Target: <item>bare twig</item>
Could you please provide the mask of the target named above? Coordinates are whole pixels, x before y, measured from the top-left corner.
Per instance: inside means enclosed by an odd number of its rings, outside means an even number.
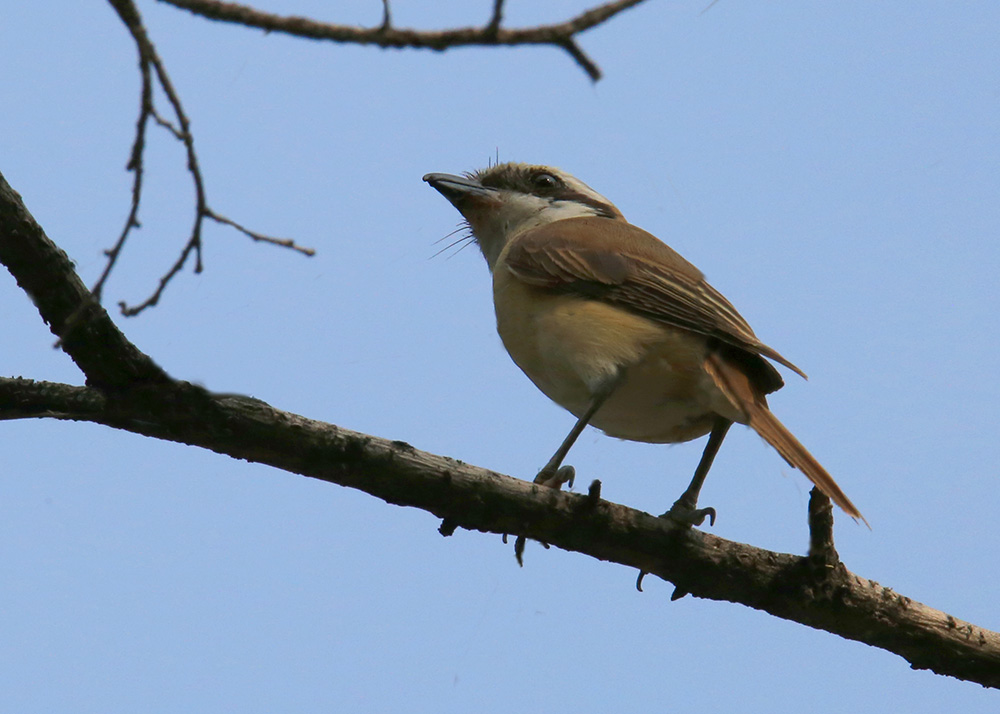
[[[148,120],[152,116],[162,123],[154,108],[150,64],[148,55],[139,50],[139,64],[141,79],[140,110],[136,125],[135,137],[126,170],[133,173],[133,180],[130,209],[121,233],[112,247],[104,252],[108,260],[102,273],[90,291],[96,302],[100,303],[104,285],[119,257],[131,230],[139,227],[138,214],[141,199],[144,173],[143,158]],[[137,35],[145,37],[145,32],[134,6],[130,3],[111,3],[138,43]]]
[[[183,142],[185,138],[183,132],[176,127],[172,122],[162,117],[156,109],[154,104],[150,104],[149,110],[151,115],[157,124],[169,131],[177,140]]]
[[[601,73],[599,68],[582,50],[571,36],[560,43],[563,48],[595,81],[599,78]]]
[[[130,210],[118,239],[106,253],[108,260],[106,266],[91,291],[96,301],[100,302],[105,284],[122,251],[131,231],[140,226],[138,215],[142,194],[143,160],[148,122],[150,118],[184,145],[187,160],[186,164],[194,185],[196,206],[192,228],[188,240],[176,261],[160,279],[157,287],[147,299],[132,307],[123,302],[118,303],[123,315],[133,316],[156,304],[171,280],[184,268],[193,252],[195,259],[194,273],[199,273],[203,270],[202,253],[202,231],[205,218],[234,228],[256,241],[292,249],[310,257],[314,250],[299,246],[291,240],[274,238],[251,230],[217,213],[210,207],[188,117],[163,63],[147,33],[133,0],[109,0],[134,40],[138,52],[141,80],[140,111],[136,126],[136,134],[127,168],[134,173]],[[154,78],[166,97],[175,120],[167,119],[158,112],[153,100]]]
[[[616,0],[596,6],[564,22],[527,28],[501,29],[503,0],[494,0],[490,22],[481,27],[460,28],[438,31],[424,31],[392,27],[388,19],[387,3],[383,3],[383,22],[378,26],[368,28],[320,22],[309,18],[279,15],[258,10],[250,6],[216,0],[159,0],[209,19],[237,24],[306,38],[353,44],[370,44],[385,48],[415,48],[442,51],[453,47],[477,45],[482,46],[548,45],[565,50],[595,82],[601,77],[601,70],[582,50],[575,41],[576,36],[605,22],[616,15],[639,4],[645,0]]]
[[[160,278],[157,287],[145,300],[133,305],[119,302],[122,315],[133,316],[158,303],[171,281],[187,264],[193,253],[195,274],[202,272],[202,237],[205,218],[232,227],[254,240],[294,250],[306,256],[314,255],[314,250],[296,244],[293,240],[277,238],[251,230],[215,211],[210,207],[188,117],[163,63],[146,31],[134,0],[108,0],[132,36],[138,52],[141,80],[140,109],[127,169],[133,173],[130,208],[121,232],[112,247],[105,251],[107,262],[91,291],[96,302],[100,303],[106,283],[119,259],[132,231],[140,227],[139,217],[144,175],[143,160],[150,118],[183,145],[187,158],[187,165],[195,190],[195,211],[189,238],[175,261]],[[490,20],[483,27],[424,32],[392,27],[390,0],[382,0],[382,23],[373,29],[322,23],[301,17],[286,17],[259,11],[248,6],[214,0],[161,0],[208,18],[304,37],[356,44],[373,44],[383,47],[409,47],[439,50],[466,45],[506,45],[545,44],[562,48],[595,81],[601,77],[600,70],[575,41],[577,35],[602,23],[644,0],[615,0],[592,8],[564,22],[531,28],[502,29],[504,0],[493,0]],[[172,118],[164,117],[154,103],[154,83],[160,87],[170,106]]]
[[[221,224],[230,226],[257,242],[264,242],[299,252],[307,256],[311,257],[315,255],[316,251],[311,248],[298,245],[291,239],[283,239],[263,234],[253,231],[234,221],[206,207],[205,212],[205,216]]]

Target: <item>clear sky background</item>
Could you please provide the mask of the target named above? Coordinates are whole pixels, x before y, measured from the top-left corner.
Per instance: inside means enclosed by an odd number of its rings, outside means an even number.
[[[426,171],[462,172],[498,158],[556,165],[581,178],[700,267],[770,344],[810,374],[772,397],[772,408],[827,467],[870,521],[871,531],[840,516],[836,542],[847,567],[913,598],[990,629],[1000,629],[998,302],[1000,203],[1000,4],[993,2],[722,2],[653,0],[580,38],[607,76],[595,86],[563,52],[547,48],[392,51],[309,42],[206,21],[147,0],[139,6],[192,121],[212,207],[249,226],[318,248],[315,259],[252,243],[229,228],[206,226],[206,272],[179,276],[158,308],[118,324],[173,376],[514,475],[531,478],[570,428],[573,418],[545,399],[507,358],[494,331],[488,272],[476,248],[434,256],[460,217],[420,179]],[[0,422],[0,712],[400,712],[809,711],[996,712],[998,693],[910,668],[894,655],[731,604],[669,598],[673,587],[651,577],[640,595],[629,569],[529,543],[523,570],[499,537],[462,531],[442,539],[433,517],[342,488],[195,449],[81,423]],[[134,43],[108,5],[95,3],[8,3],[0,16],[0,170],[92,284],[127,213],[131,177],[124,171],[139,103]],[[726,441],[702,495],[719,513],[715,534],[783,552],[805,552],[808,483],[752,433],[737,427]],[[135,233],[105,292],[107,304],[145,299],[187,238],[193,203],[180,145],[151,128],[141,232]],[[590,429],[569,455],[584,484],[599,476],[609,499],[658,514],[683,490],[704,445],[652,446],[615,441]],[[12,279],[0,275],[0,373],[79,384],[83,380]],[[396,24],[428,29],[482,23],[492,3],[395,1]],[[377,24],[382,9],[376,0],[339,3],[270,1],[264,8],[337,22]],[[509,1],[508,23],[523,25],[566,18],[589,3]]]

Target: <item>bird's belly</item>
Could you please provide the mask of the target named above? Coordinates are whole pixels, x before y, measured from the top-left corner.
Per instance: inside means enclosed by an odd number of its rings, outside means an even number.
[[[709,432],[720,409],[720,393],[703,368],[707,348],[705,339],[684,330],[671,328],[598,301],[548,294],[514,283],[494,285],[506,293],[497,302],[497,330],[513,360],[543,393],[578,417],[584,414],[601,388],[618,380],[612,393],[589,422],[612,437],[656,443],[673,443],[691,440]]]
[[[687,441],[708,434],[718,414],[717,389],[700,366],[701,355],[696,363],[686,344],[679,345],[671,340],[654,346],[640,361],[624,368],[623,379],[591,420],[591,424],[613,437],[637,441],[656,443],[674,443]]]

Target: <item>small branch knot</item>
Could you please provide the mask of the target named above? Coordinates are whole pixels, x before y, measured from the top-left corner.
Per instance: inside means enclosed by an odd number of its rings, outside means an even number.
[[[830,499],[815,487],[811,490],[808,513],[808,519],[810,535],[809,559],[811,563],[824,569],[832,568],[840,563],[839,556],[834,546],[833,529],[833,509]]]

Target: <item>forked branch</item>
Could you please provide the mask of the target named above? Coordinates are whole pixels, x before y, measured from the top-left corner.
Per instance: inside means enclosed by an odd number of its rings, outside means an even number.
[[[130,206],[124,225],[115,242],[105,253],[107,258],[104,269],[91,290],[95,302],[100,303],[106,283],[125,247],[132,231],[140,227],[139,214],[143,192],[144,158],[150,119],[184,146],[187,167],[195,191],[195,207],[191,231],[178,257],[160,278],[157,286],[147,298],[133,305],[118,302],[122,315],[133,316],[157,304],[168,286],[193,257],[195,274],[202,271],[203,226],[206,219],[234,228],[255,241],[268,243],[312,256],[315,250],[297,244],[294,240],[267,235],[248,228],[210,208],[189,119],[162,61],[144,26],[134,0],[108,0],[135,42],[141,79],[140,108],[127,168],[133,175]],[[213,0],[160,0],[207,18],[303,37],[355,44],[371,44],[385,48],[427,48],[441,51],[453,47],[476,45],[487,46],[550,45],[564,49],[595,81],[601,77],[600,70],[575,41],[577,36],[645,0],[616,0],[602,4],[560,23],[529,28],[507,29],[502,27],[504,0],[493,0],[490,19],[484,26],[437,31],[419,31],[393,27],[390,0],[382,0],[382,17],[379,26],[366,28],[319,22],[308,18],[284,16],[263,12],[249,6]],[[170,116],[164,116],[156,107],[154,95],[158,86],[169,104]]]
[[[392,25],[388,0],[383,0],[382,23],[372,27],[361,27],[322,22],[309,18],[271,14],[243,4],[215,0],[159,0],[206,18],[305,38],[349,44],[373,45],[384,48],[411,48],[441,51],[456,47],[475,46],[549,45],[566,51],[594,82],[602,77],[601,69],[579,46],[576,39],[578,35],[603,23],[620,13],[639,4],[645,0],[616,0],[596,6],[563,22],[533,27],[508,29],[502,27],[503,0],[494,0],[490,20],[483,26],[434,31],[397,28]]]
[[[253,231],[218,213],[209,206],[203,177],[195,147],[189,119],[164,65],[146,31],[134,2],[130,0],[109,0],[135,42],[138,54],[141,80],[140,107],[134,140],[126,168],[133,173],[130,209],[122,230],[113,246],[105,251],[107,261],[101,274],[91,290],[95,300],[100,303],[105,284],[120,256],[132,231],[141,225],[138,218],[143,189],[144,159],[147,131],[150,119],[184,145],[187,168],[194,186],[196,203],[191,233],[178,258],[159,280],[159,284],[149,297],[132,307],[120,301],[121,314],[133,316],[158,303],[166,287],[194,255],[194,273],[202,272],[202,230],[205,218],[232,227],[258,242],[266,242],[311,256],[315,251],[298,245],[292,240],[272,237]],[[169,104],[174,120],[163,117],[155,106],[153,89],[157,86],[161,89]]]

